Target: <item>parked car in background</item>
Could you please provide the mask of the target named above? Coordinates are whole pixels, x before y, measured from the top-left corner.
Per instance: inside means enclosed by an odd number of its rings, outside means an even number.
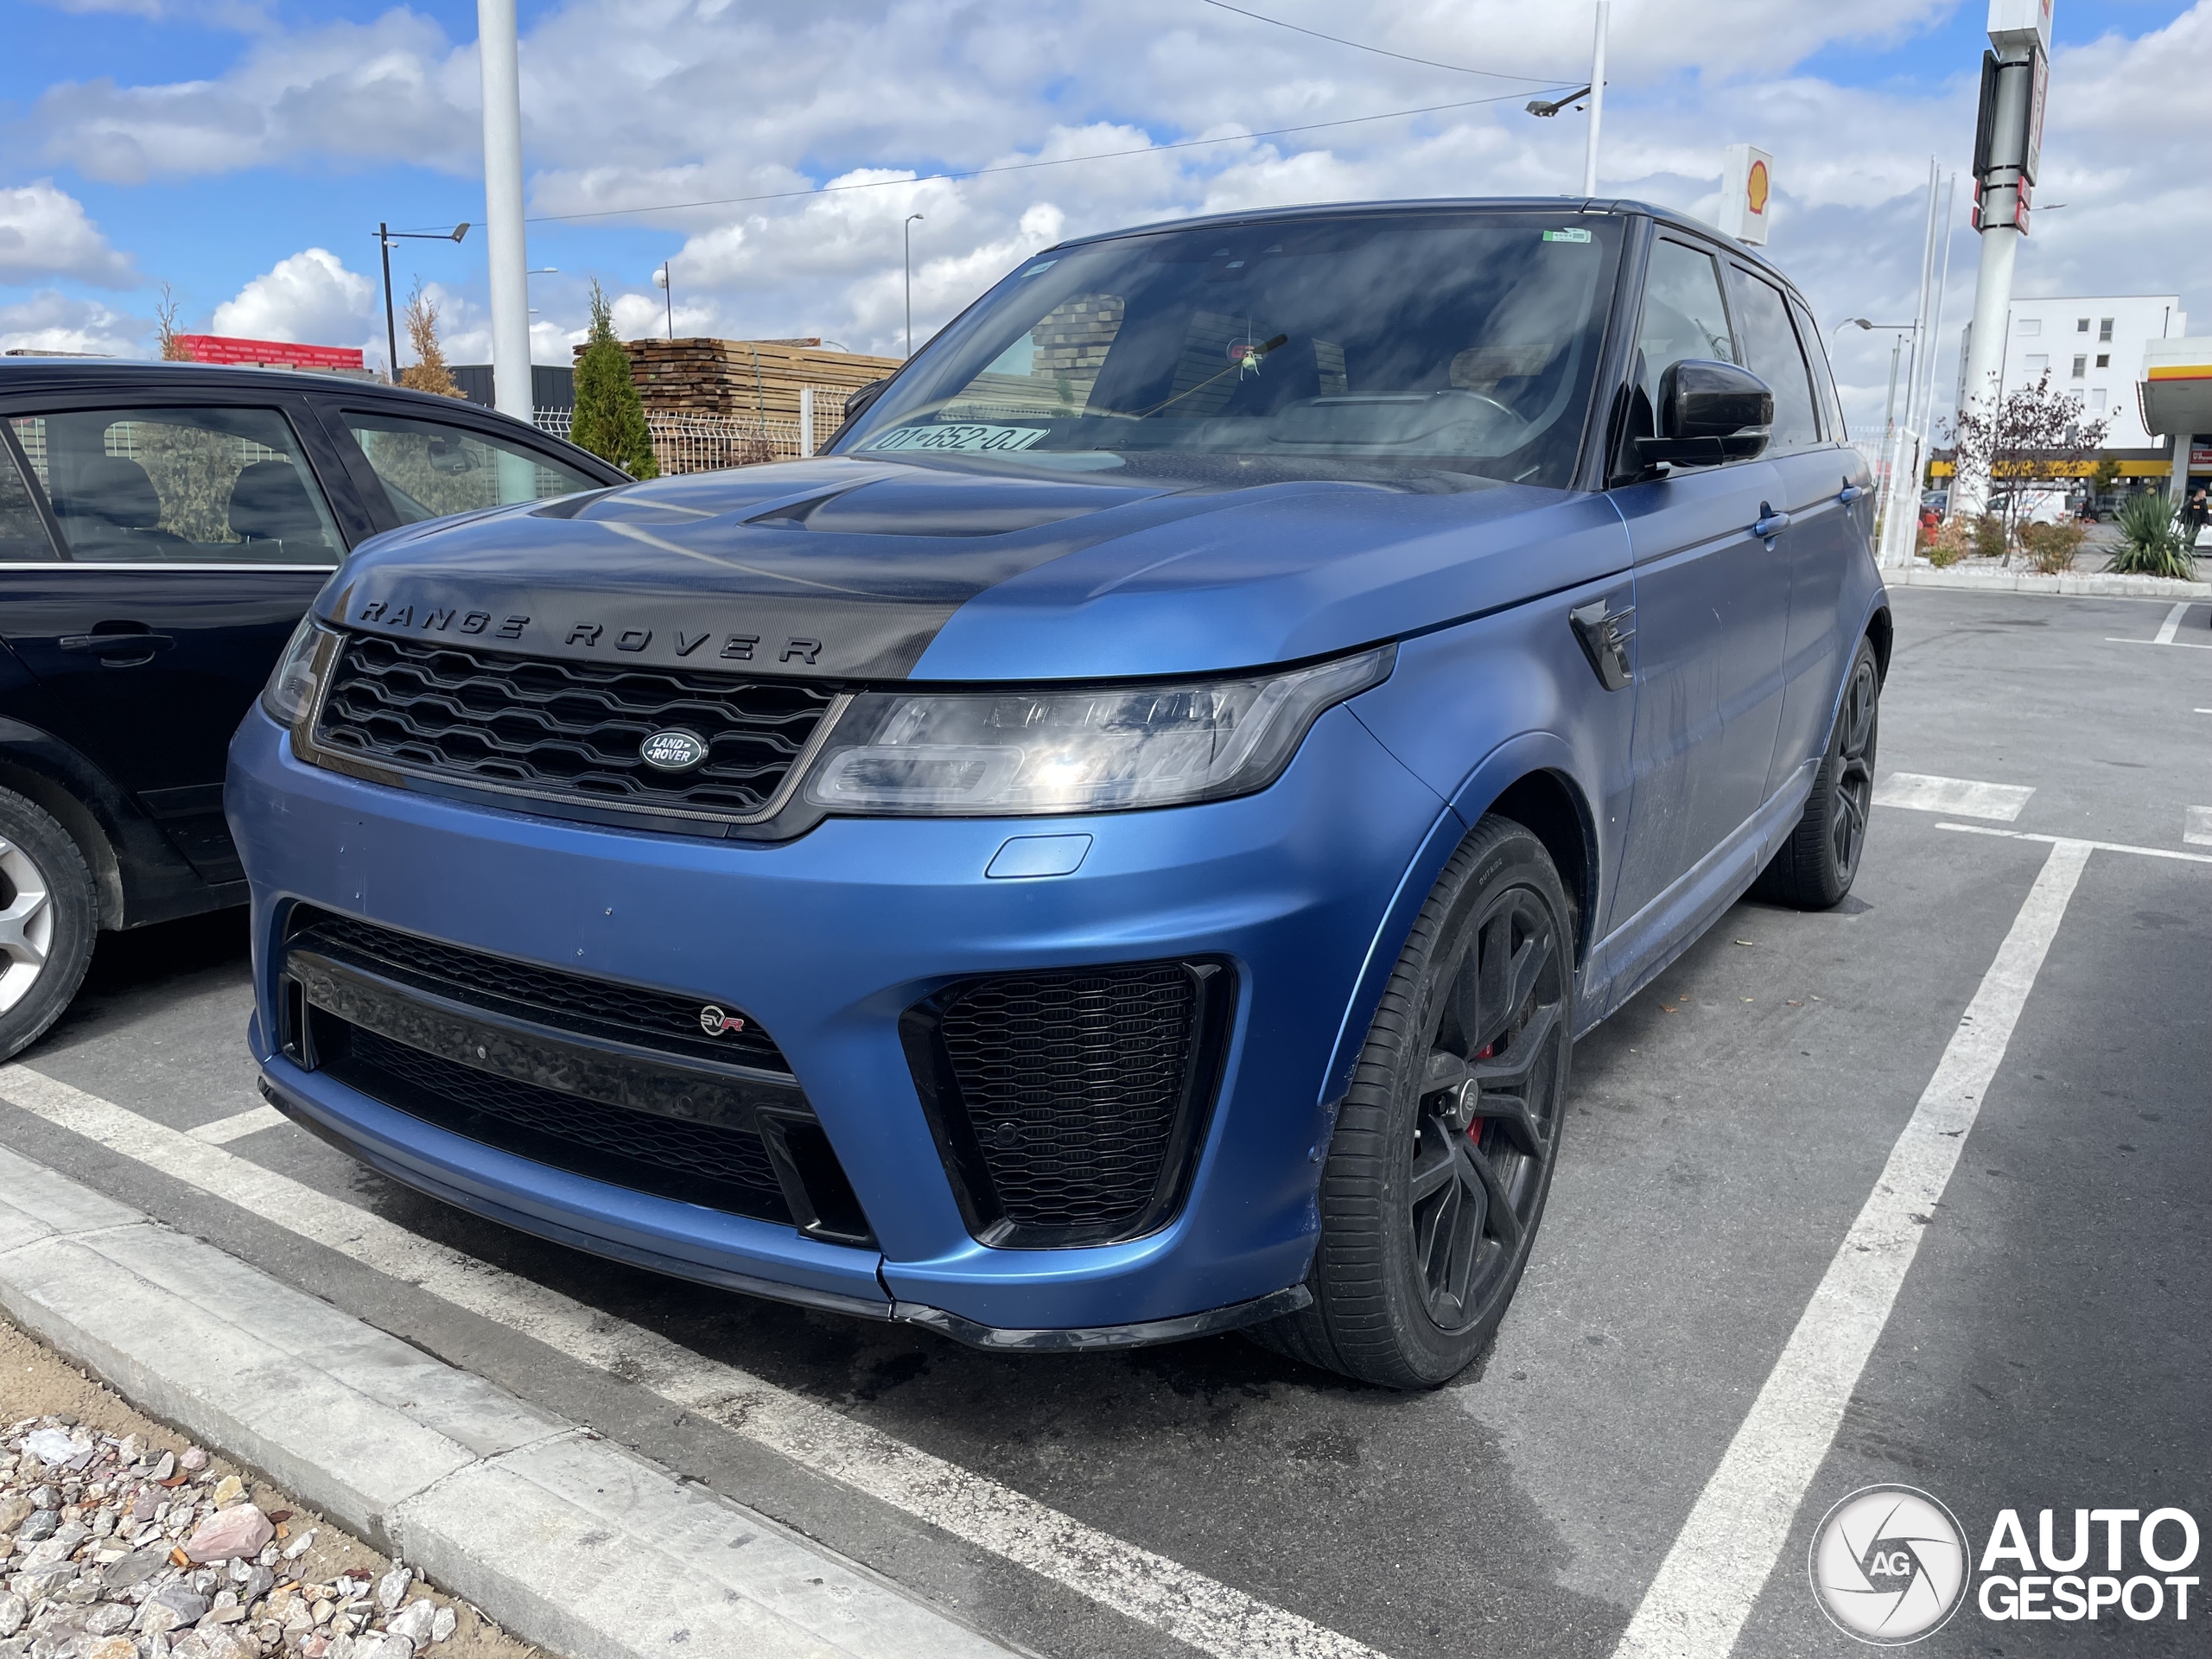
[[[1831,906],[1851,887],[1866,833],[1890,613],[1869,543],[1873,503],[1804,302],[1763,257],[1677,214],[1628,203],[1546,200],[1270,211],[1085,238],[1032,256],[914,356],[818,459],[655,482],[381,537],[318,601],[233,742],[229,807],[254,894],[257,1062],[280,1108],[396,1179],[505,1224],[658,1270],[1011,1351],[1089,1351],[1248,1326],[1289,1354],[1390,1387],[1433,1387],[1465,1368],[1497,1329],[1529,1254],[1561,1141],[1573,1041],[1656,976],[1752,884],[1782,904]]]
[[[352,546],[376,532],[435,518],[623,482],[625,475],[582,450],[467,404],[342,378],[174,364],[0,359],[0,1058],[21,1050],[60,1014],[85,973],[98,930],[134,927],[244,901],[246,885],[221,810],[225,748],[300,615]]]
[[[2077,516],[2072,494],[2067,489],[2042,486],[1994,490],[1988,499],[1987,510],[1991,514],[2006,518],[2017,527],[2069,522]]]

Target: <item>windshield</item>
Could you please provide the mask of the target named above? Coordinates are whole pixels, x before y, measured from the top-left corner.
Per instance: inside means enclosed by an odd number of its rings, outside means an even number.
[[[845,455],[937,456],[1027,470],[1122,470],[1227,484],[1299,478],[1365,479],[1450,489],[1509,480],[1566,487],[1576,462],[1619,238],[1618,220],[1575,213],[1441,211],[1293,220],[1128,236],[1049,252],[1027,262],[931,345],[836,447]]]

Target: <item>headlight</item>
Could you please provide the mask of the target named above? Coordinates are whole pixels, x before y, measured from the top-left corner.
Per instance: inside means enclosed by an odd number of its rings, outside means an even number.
[[[290,728],[314,698],[316,690],[315,661],[321,641],[332,637],[329,632],[319,626],[311,615],[304,616],[283,652],[261,697],[264,710],[280,725]]]
[[[806,798],[823,807],[859,813],[948,816],[1066,814],[1182,804],[1250,792],[1274,781],[1322,710],[1387,678],[1395,658],[1395,645],[1319,665],[1248,677],[1162,685],[862,695],[848,711],[808,779]]]

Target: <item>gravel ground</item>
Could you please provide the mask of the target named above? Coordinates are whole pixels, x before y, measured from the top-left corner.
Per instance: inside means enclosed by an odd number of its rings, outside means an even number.
[[[531,1659],[534,1649],[250,1474],[155,1422],[6,1322],[0,1322],[0,1659]]]

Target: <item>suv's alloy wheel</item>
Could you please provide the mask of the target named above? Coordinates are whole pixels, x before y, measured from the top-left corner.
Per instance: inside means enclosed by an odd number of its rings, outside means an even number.
[[[1570,907],[1551,859],[1536,836],[1516,823],[1491,817],[1469,836],[1442,873],[1415,923],[1380,1004],[1335,1128],[1321,1189],[1321,1234],[1309,1281],[1313,1306],[1254,1333],[1279,1351],[1361,1379],[1397,1388],[1435,1387],[1473,1361],[1501,1320],[1529,1255],[1556,1157],[1571,1052],[1573,931]]]
[[[1857,649],[1823,758],[1798,825],[1760,874],[1751,892],[1755,897],[1808,910],[1832,908],[1848,893],[1858,870],[1871,810],[1878,728],[1879,671],[1872,644],[1862,639]]]
[[[89,965],[98,912],[92,878],[74,842],[57,822],[29,798],[0,789],[0,1060],[12,1056],[43,1033],[68,1004]]]

